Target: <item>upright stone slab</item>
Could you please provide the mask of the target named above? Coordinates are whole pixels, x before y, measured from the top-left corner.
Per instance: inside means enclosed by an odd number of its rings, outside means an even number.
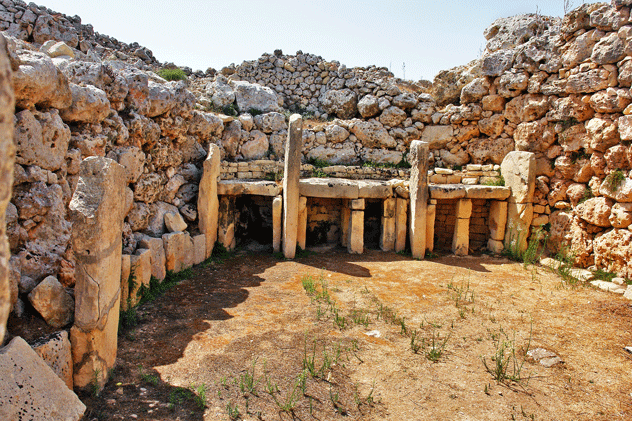
[[[134,255],[130,256],[130,279],[133,283],[133,285],[129,285],[129,297],[128,301],[131,306],[132,307],[136,306],[142,297],[139,296],[139,289],[144,285],[146,289],[150,287],[151,273],[151,251],[148,249],[137,249]]]
[[[215,144],[209,143],[209,153],[203,165],[203,173],[199,185],[198,202],[199,231],[205,235],[206,246],[205,259],[211,256],[214,245],[217,240],[219,209],[219,205],[217,189],[218,178],[220,174],[220,152],[219,147]]]
[[[507,202],[494,200],[490,202],[489,219],[489,223],[490,239],[496,241],[502,242],[505,237],[505,232],[507,220],[507,208],[508,210]]]
[[[362,254],[364,249],[364,217],[365,199],[355,199],[349,201],[350,205],[351,213],[349,228],[348,252],[352,254]]]
[[[235,230],[235,196],[221,196],[220,198],[218,230],[218,242],[227,250],[232,250],[236,247]]]
[[[396,233],[395,252],[400,252],[405,250],[406,246],[406,242],[408,230],[408,199],[398,197],[396,204]]]
[[[121,270],[121,276],[120,278],[121,286],[120,311],[128,311],[130,302],[129,295],[129,280],[131,273],[131,255],[122,255]]]
[[[410,180],[410,209],[411,213],[410,230],[410,240],[412,257],[418,259],[423,259],[425,255],[426,245],[426,225],[428,194],[427,178],[429,146],[427,142],[413,140],[410,147],[410,161],[411,165]]]
[[[283,196],[276,196],[273,200],[272,208],[273,230],[273,252],[278,253],[281,251],[282,237],[283,201]]]
[[[436,214],[436,200],[430,200],[435,203],[429,204],[427,208],[426,231],[426,250],[433,253],[434,247],[434,233]]]
[[[68,388],[64,382],[21,337],[15,337],[8,345],[0,350],[0,415],[0,420],[64,420],[73,421],[81,419],[86,408],[73,391]]]
[[[193,246],[192,261],[192,265],[199,265],[206,260],[207,247],[206,238],[205,234],[199,234],[199,235],[192,237]]]
[[[160,238],[145,236],[138,242],[139,248],[149,249],[151,253],[151,266],[152,276],[162,282],[166,276],[166,261],[163,240]]]
[[[126,171],[122,166],[110,159],[102,157],[89,157],[82,161],[77,186],[69,206],[72,224],[72,245],[76,261],[75,266],[75,323],[71,330],[71,339],[73,354],[75,387],[85,388],[96,380],[98,387],[102,387],[107,380],[108,372],[115,364],[117,347],[117,336],[120,300],[120,285],[122,246],[122,228],[125,210]]]
[[[383,200],[383,209],[381,229],[380,246],[381,250],[386,251],[391,251],[395,248],[396,234],[396,205],[397,199],[393,197]]]
[[[290,259],[295,258],[298,230],[299,196],[300,164],[302,148],[302,116],[295,114],[290,117],[285,154],[283,189],[283,210],[284,214],[283,223],[283,249],[285,258]]]
[[[461,199],[457,202],[456,209],[456,218],[455,227],[452,245],[452,252],[456,255],[463,256],[468,254],[469,248],[469,231],[470,219],[472,211],[472,203],[471,199]]]
[[[6,40],[0,35],[0,345],[3,341],[8,317],[11,310],[11,292],[9,280],[9,266],[10,252],[6,232],[6,210],[12,194],[13,177],[15,154],[15,147],[13,142],[14,128],[14,96],[11,67],[7,54]]]
[[[166,259],[166,267],[167,271],[176,273],[181,271],[186,268],[186,250],[187,246],[186,243],[188,233],[178,232],[176,233],[164,234],[162,238],[164,246]]]
[[[299,200],[299,210],[297,224],[297,245],[304,251],[306,247],[307,218],[307,198],[300,195]]]
[[[532,204],[535,187],[536,167],[536,161],[535,154],[529,152],[513,151],[506,155],[501,165],[501,173],[505,181],[505,186],[511,187],[511,194],[508,199],[508,217],[504,240],[506,248],[514,248],[520,251],[525,251],[527,248],[530,226],[533,218],[533,213]]]
[[[351,215],[349,200],[344,199],[342,200],[341,219],[341,247],[348,247],[349,234],[349,230]]]

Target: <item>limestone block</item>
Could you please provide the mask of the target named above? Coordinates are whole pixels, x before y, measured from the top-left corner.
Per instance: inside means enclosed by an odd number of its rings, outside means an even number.
[[[273,199],[272,209],[273,229],[273,252],[278,254],[281,250],[282,230],[282,219],[283,215],[282,211],[283,205],[283,200],[282,196],[278,196]]]
[[[428,187],[430,197],[433,199],[458,199],[466,197],[466,187],[462,185],[454,184],[448,184],[446,185],[433,185]]]
[[[85,412],[86,407],[55,373],[21,337],[15,337],[7,346],[0,351],[0,376],[3,380],[0,386],[0,419],[9,420],[29,419],[36,420],[80,420]]]
[[[350,209],[355,210],[364,210],[365,208],[365,200],[363,199],[355,199],[349,201],[349,205]]]
[[[223,180],[218,183],[218,195],[256,195],[273,197],[282,193],[282,186],[272,181],[254,181],[232,180]]]
[[[182,216],[179,212],[169,212],[164,215],[165,226],[169,232],[177,232],[186,231],[187,225]]]
[[[131,255],[122,255],[121,270],[121,292],[120,305],[121,311],[127,311],[129,308],[129,279],[131,272]]]
[[[599,193],[612,199],[618,202],[628,203],[632,202],[632,179],[626,177],[619,185],[614,191],[611,191],[609,185],[609,180],[604,180],[599,189]]]
[[[284,214],[283,223],[283,250],[285,258],[290,259],[295,258],[298,230],[299,197],[300,191],[299,183],[300,179],[300,167],[301,153],[303,144],[302,135],[302,131],[303,121],[301,116],[297,114],[293,114],[289,119],[288,139],[286,143],[283,186],[283,210]]]
[[[183,243],[184,243],[183,254],[182,258],[183,264],[182,269],[191,268],[194,264],[194,258],[195,252],[193,239],[188,232],[185,232]]]
[[[193,250],[192,257],[193,255],[192,264],[197,266],[206,260],[206,241],[205,234],[199,234],[199,235],[192,237],[193,246]]]
[[[151,250],[151,256],[152,276],[153,276],[160,281],[164,280],[166,276],[166,259],[163,242],[161,238],[156,238],[147,236],[143,236],[138,244],[139,247]]]
[[[507,187],[497,186],[487,186],[476,185],[472,186],[465,186],[465,197],[469,199],[484,199],[488,200],[492,199],[501,200],[506,200],[511,194],[511,189]]]
[[[510,187],[512,192],[509,201],[515,203],[523,204],[532,202],[535,188],[536,164],[535,154],[529,152],[513,151],[506,155],[501,165],[501,172],[505,180],[505,186]]]
[[[452,245],[452,251],[455,255],[464,256],[468,254],[469,248],[469,218],[457,218],[456,221]]]
[[[358,183],[358,197],[364,198],[385,199],[391,197],[393,193],[392,185],[386,182],[382,181],[373,181],[360,180]]]
[[[434,234],[435,230],[436,208],[436,204],[431,204],[427,207],[426,230],[426,250],[430,252],[434,251]]]
[[[120,301],[116,300],[108,313],[101,321],[102,328],[85,331],[81,329],[75,324],[70,330],[73,359],[73,377],[76,388],[85,389],[93,385],[95,380],[99,388],[103,387],[107,381],[109,370],[115,365],[117,349],[117,338],[119,319]]]
[[[441,125],[437,126],[426,126],[423,132],[421,141],[427,142],[430,149],[441,149],[452,139],[454,134],[454,130],[452,126],[446,125],[442,126]]]
[[[199,231],[206,235],[206,258],[210,257],[215,243],[217,240],[219,207],[217,182],[220,172],[220,151],[217,145],[209,143],[209,153],[203,165],[203,172],[199,187],[197,208],[199,217]]]
[[[380,247],[383,251],[391,251],[394,249],[396,240],[396,221],[395,214],[397,199],[392,197],[391,197],[383,201],[383,206],[381,230]]]
[[[107,117],[110,111],[110,103],[104,91],[92,85],[81,86],[71,83],[70,88],[72,96],[72,103],[70,107],[61,110],[60,115],[65,122],[90,123],[99,123]]]
[[[495,254],[500,254],[504,249],[504,245],[502,241],[495,240],[490,238],[488,241],[487,245],[487,249],[491,252]]]
[[[501,201],[492,201],[490,205],[489,216],[489,224],[490,238],[495,241],[502,242],[505,237],[505,232],[507,220],[507,202]]]
[[[309,178],[300,180],[300,195],[308,197],[333,198],[344,199],[357,199],[359,196],[359,190],[358,183],[352,180],[333,178]]]
[[[306,247],[307,218],[307,198],[302,196],[299,199],[298,214],[297,237],[297,245],[304,251]]]
[[[57,279],[55,276],[48,276],[29,293],[28,297],[30,302],[33,306],[50,326],[60,328],[66,326],[73,320],[74,306],[74,300]]]
[[[186,254],[188,248],[190,252],[190,247],[188,247],[187,241],[188,233],[180,232],[165,234],[162,237],[165,252],[166,262],[166,270],[176,273],[181,271],[187,267],[187,263],[190,258]]]
[[[235,196],[221,196],[219,203],[218,232],[218,242],[227,250],[232,250],[236,247],[235,230]]]
[[[428,174],[428,164],[429,146],[427,142],[418,141],[414,140],[411,144],[410,151],[410,159],[411,164],[410,179],[410,211],[411,215],[410,228],[410,240],[412,257],[418,259],[423,259],[425,255],[426,245],[426,225],[428,194],[427,178]]]
[[[151,251],[148,249],[137,249],[135,254],[130,256],[130,280],[133,284],[128,286],[130,287],[128,303],[132,307],[136,306],[142,297],[139,296],[138,293],[142,285],[149,289],[151,277]]]
[[[350,220],[349,229],[348,252],[352,254],[362,254],[364,245],[364,210],[352,210]]]
[[[53,371],[66,385],[71,391],[74,385],[73,382],[73,369],[71,347],[69,336],[67,331],[59,331],[40,339],[32,345],[32,348]]]
[[[351,210],[349,206],[348,200],[343,200],[343,205],[341,211],[341,247],[348,247],[349,234],[349,230],[351,214]]]
[[[470,219],[472,212],[472,201],[469,199],[462,199],[456,202],[456,218],[461,219]]]
[[[528,243],[529,231],[533,217],[533,207],[532,203],[522,204],[507,202],[507,221],[504,240],[506,248],[510,248],[514,247],[521,251],[526,251]]]
[[[408,199],[398,197],[396,205],[396,234],[395,251],[398,252],[405,250],[406,246],[406,242],[408,230]]]

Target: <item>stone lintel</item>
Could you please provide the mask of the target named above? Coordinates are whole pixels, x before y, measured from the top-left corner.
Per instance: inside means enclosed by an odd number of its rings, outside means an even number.
[[[232,195],[236,196],[243,195],[254,195],[274,197],[280,195],[282,192],[282,186],[272,181],[255,181],[233,180],[223,180],[218,183],[218,195]]]
[[[446,184],[442,185],[430,185],[428,188],[431,199],[458,199],[466,197],[466,189],[464,185],[458,184]]]
[[[358,186],[358,197],[362,198],[383,199],[387,199],[393,195],[393,190],[392,185],[387,182],[383,181],[374,181],[360,180],[357,182]]]
[[[509,187],[497,186],[485,186],[476,185],[472,186],[465,186],[465,197],[469,199],[506,200],[511,194],[511,190]]]
[[[328,198],[347,199],[357,199],[359,196],[359,189],[357,181],[334,178],[308,178],[300,180],[300,195],[308,197]]]

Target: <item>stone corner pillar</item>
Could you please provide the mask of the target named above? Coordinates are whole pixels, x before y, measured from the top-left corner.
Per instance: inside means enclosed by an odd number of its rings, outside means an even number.
[[[410,241],[412,257],[418,259],[422,259],[425,257],[426,245],[426,224],[428,200],[428,184],[427,180],[429,148],[429,143],[417,140],[413,140],[410,147],[410,161],[411,165],[410,178],[410,212],[411,216],[410,227]]]
[[[512,151],[506,155],[501,165],[501,173],[505,181],[505,186],[511,187],[511,194],[507,201],[508,202],[506,232],[504,238],[505,247],[512,248],[516,248],[520,251],[524,251],[527,249],[530,226],[533,218],[533,199],[535,187],[536,169],[536,161],[535,154],[530,152],[516,151]]]
[[[122,229],[125,212],[125,199],[126,173],[124,168],[113,160],[102,157],[89,157],[81,162],[78,184],[69,206],[70,218],[73,223],[71,241],[76,260],[75,273],[76,278],[75,295],[75,322],[71,330],[71,338],[74,367],[74,386],[82,390],[96,381],[100,388],[106,383],[109,369],[113,367],[116,359],[120,298],[120,285],[122,254]]]
[[[470,219],[472,211],[472,203],[471,199],[459,199],[456,205],[456,218],[452,246],[452,251],[455,255],[464,256],[468,254],[469,250],[469,231]]]
[[[13,142],[14,122],[14,104],[15,100],[12,82],[12,73],[7,51],[6,42],[3,36],[0,36],[0,345],[3,341],[8,317],[11,310],[11,296],[9,280],[9,265],[10,253],[8,241],[6,234],[6,224],[5,213],[12,194],[13,177],[15,154],[15,147]]]
[[[207,258],[211,256],[215,242],[217,241],[219,209],[219,203],[217,191],[217,185],[220,172],[220,151],[218,145],[210,143],[208,155],[203,165],[203,172],[199,186],[198,201],[199,229],[201,233],[205,235],[206,246],[205,257]]]
[[[302,146],[302,117],[297,114],[293,114],[290,118],[289,122],[288,137],[286,144],[284,168],[283,191],[283,252],[286,259],[294,259],[296,252],[298,230],[299,208],[299,192],[300,170]]]
[[[347,247],[350,254],[362,254],[364,251],[364,221],[365,199],[354,199],[349,201],[349,206],[351,211],[349,223]]]

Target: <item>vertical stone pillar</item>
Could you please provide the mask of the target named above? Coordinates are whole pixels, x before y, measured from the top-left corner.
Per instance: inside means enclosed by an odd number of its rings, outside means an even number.
[[[364,219],[365,199],[356,199],[350,201],[351,214],[349,228],[348,252],[354,254],[363,254],[364,236]]]
[[[121,274],[120,278],[121,286],[120,311],[127,311],[129,308],[128,304],[132,300],[129,300],[129,279],[131,272],[131,255],[122,255]]]
[[[218,232],[218,241],[223,245],[226,250],[232,250],[236,247],[235,232],[235,196],[221,196],[219,203]]]
[[[122,253],[122,228],[125,210],[126,171],[123,167],[111,159],[100,157],[89,157],[82,161],[77,186],[69,206],[72,224],[72,246],[76,260],[75,267],[75,322],[71,330],[71,338],[74,367],[74,383],[76,388],[84,388],[95,382],[101,388],[107,380],[108,372],[115,364],[117,348],[117,339],[120,299],[120,284]]]
[[[13,177],[15,154],[15,147],[13,142],[14,122],[14,97],[11,67],[7,54],[6,40],[0,35],[0,345],[3,341],[8,317],[11,310],[11,293],[9,281],[9,265],[10,253],[8,241],[6,234],[6,210],[12,194]]]
[[[209,153],[203,165],[203,173],[199,184],[198,205],[199,229],[201,233],[205,234],[206,247],[205,258],[210,257],[215,243],[217,241],[219,205],[217,190],[217,183],[220,172],[220,151],[218,145],[210,143],[209,148]]]
[[[434,249],[434,231],[436,215],[436,205],[437,201],[435,199],[431,199],[429,204],[427,208],[426,233],[426,249],[431,253]]]
[[[162,282],[166,276],[166,259],[163,241],[161,238],[156,238],[147,236],[143,236],[138,244],[140,248],[150,249],[151,253],[152,276]]]
[[[282,216],[283,200],[282,196],[276,196],[273,200],[272,208],[273,230],[273,252],[277,253],[281,251],[282,229]]]
[[[507,220],[504,242],[505,246],[520,251],[525,251],[527,248],[530,226],[533,218],[533,198],[535,186],[536,166],[535,154],[530,152],[512,151],[506,155],[501,165],[501,173],[505,181],[505,186],[511,187],[511,194],[508,199]]]
[[[298,213],[297,228],[297,245],[303,250],[305,250],[306,246],[307,215],[307,197],[300,196],[299,199]]]
[[[397,199],[393,197],[383,200],[383,209],[381,229],[380,246],[381,250],[386,251],[391,251],[395,248],[396,236],[396,207]]]
[[[302,117],[297,114],[293,114],[289,121],[288,138],[286,143],[283,186],[283,210],[284,214],[283,223],[283,249],[285,258],[290,259],[295,258],[298,231],[299,197],[300,168],[302,145]]]
[[[425,255],[426,245],[426,225],[428,194],[427,180],[429,147],[428,142],[413,140],[410,147],[410,160],[411,164],[410,181],[410,201],[411,205],[410,240],[412,257],[416,259],[423,259]]]
[[[341,247],[348,247],[349,233],[349,227],[351,215],[350,204],[348,199],[342,199],[341,220]]]
[[[471,199],[461,199],[457,201],[456,210],[456,218],[455,227],[452,245],[452,252],[457,255],[464,256],[468,254],[469,248],[469,231],[470,219],[472,211],[472,203]]]
[[[505,236],[505,232],[507,220],[507,211],[508,207],[507,202],[494,200],[495,201],[491,201],[489,213],[489,223],[490,237],[488,241],[487,248],[492,252],[497,254],[502,252],[504,247],[503,242]]]
[[[406,246],[406,242],[408,230],[407,219],[408,221],[408,199],[398,197],[396,204],[396,233],[395,252],[400,252],[405,250]]]

